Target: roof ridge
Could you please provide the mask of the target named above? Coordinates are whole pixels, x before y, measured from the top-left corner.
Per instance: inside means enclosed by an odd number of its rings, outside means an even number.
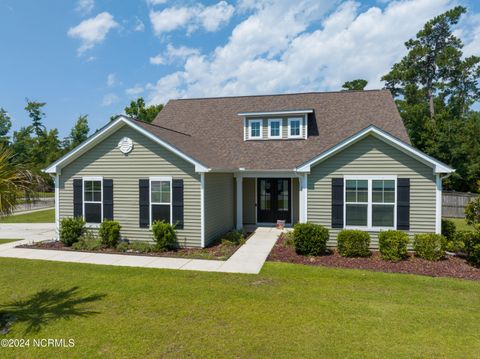
[[[220,96],[206,97],[181,98],[172,99],[168,101],[177,101],[200,100],[223,99],[235,98],[262,97],[285,96],[302,95],[325,94],[352,93],[371,92],[379,92],[390,91],[387,89],[370,89],[366,90],[348,90],[326,91],[321,91],[299,92],[288,93],[274,94],[268,94],[246,95]]]
[[[133,120],[137,122],[142,122],[140,123],[145,124],[154,127],[159,128],[176,133],[187,136],[188,137],[192,137],[192,135],[187,133],[176,130],[163,126],[152,123],[146,122],[135,118],[129,117],[132,121]]]

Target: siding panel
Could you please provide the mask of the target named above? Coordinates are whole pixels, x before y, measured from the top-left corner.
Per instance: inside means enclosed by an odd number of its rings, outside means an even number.
[[[219,173],[207,173],[205,176],[205,244],[208,245],[213,240],[224,233],[234,228],[234,213],[235,209],[234,200],[235,193],[234,188],[235,180],[232,173],[223,174]]]
[[[403,178],[410,178],[410,236],[416,233],[435,232],[435,177],[431,168],[376,138],[370,136],[347,148],[333,157],[326,160],[313,167],[308,178],[308,220],[331,228],[331,178],[347,175],[396,175]],[[330,245],[335,245],[339,229],[330,229],[331,236]],[[378,243],[377,233],[372,233],[372,247],[377,249]]]
[[[169,176],[184,180],[184,191],[185,228],[177,231],[179,244],[189,246],[200,246],[200,175],[194,172],[194,166],[131,128],[125,126],[120,129],[95,147],[81,156],[63,169],[60,178],[60,218],[73,216],[73,178],[85,176],[102,176],[113,180],[114,192],[114,218],[119,221],[122,226],[122,236],[130,240],[152,240],[151,230],[145,228],[139,228],[139,194],[138,179],[154,176]],[[118,141],[125,136],[133,139],[134,149],[130,154],[124,155],[117,148]]]

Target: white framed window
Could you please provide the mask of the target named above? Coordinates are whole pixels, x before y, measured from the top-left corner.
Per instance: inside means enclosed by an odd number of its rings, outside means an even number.
[[[396,176],[345,176],[344,181],[344,227],[350,229],[358,229],[376,231],[391,229],[396,229],[396,214],[397,210],[396,197],[397,180]]]
[[[269,119],[268,122],[268,138],[273,139],[281,139],[282,137],[282,119]]]
[[[154,221],[159,220],[164,220],[169,223],[172,223],[172,177],[150,177],[150,225],[152,225]]]
[[[288,121],[288,138],[302,138],[302,130],[301,130],[303,118],[289,118]]]
[[[263,124],[263,120],[259,119],[261,120],[250,120],[249,123],[249,138],[252,139],[261,139],[262,137]]]
[[[103,177],[82,177],[83,199],[83,216],[86,223],[90,225],[97,225],[103,222]]]

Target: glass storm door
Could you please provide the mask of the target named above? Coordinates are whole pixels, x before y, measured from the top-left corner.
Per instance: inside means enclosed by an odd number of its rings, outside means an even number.
[[[257,222],[264,223],[276,223],[277,220],[285,220],[287,224],[291,222],[291,179],[287,178],[259,178],[257,182]]]

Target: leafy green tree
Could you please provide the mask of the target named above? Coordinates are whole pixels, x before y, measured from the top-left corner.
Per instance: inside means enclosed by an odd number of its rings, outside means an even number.
[[[346,91],[350,91],[354,90],[359,91],[364,90],[368,83],[368,81],[363,79],[356,79],[354,80],[345,82],[342,86],[342,90]]]
[[[423,151],[453,166],[457,170],[445,182],[445,187],[458,190],[476,190],[475,181],[480,175],[480,135],[480,120],[478,112],[472,110],[472,105],[480,99],[479,81],[480,77],[480,57],[474,56],[463,58],[463,42],[453,34],[452,28],[466,11],[464,7],[458,6],[428,21],[417,34],[415,39],[411,39],[405,43],[408,51],[406,56],[392,67],[391,71],[382,78],[396,99],[396,103],[413,145]]]
[[[145,122],[151,123],[155,118],[159,112],[164,108],[163,104],[155,105],[150,106],[146,107],[144,99],[141,97],[136,100],[131,101],[130,105],[124,109],[126,114],[129,116]]]
[[[11,128],[12,125],[10,117],[8,113],[1,106],[0,108],[0,146],[8,144],[9,140],[8,133]]]
[[[47,104],[43,102],[30,101],[26,98],[27,104],[25,109],[28,113],[32,121],[32,125],[33,129],[37,136],[41,136],[46,127],[42,124],[42,120],[46,114],[41,109]]]
[[[409,87],[415,87],[419,89],[422,95],[427,98],[430,117],[433,118],[435,114],[434,96],[437,91],[442,90],[454,74],[456,69],[461,61],[461,53],[462,44],[460,39],[453,35],[451,26],[457,24],[462,14],[467,11],[463,6],[458,6],[427,22],[422,30],[418,32],[415,39],[408,40],[405,44],[409,52],[399,63],[395,64],[390,72],[382,78],[386,83],[386,87],[392,90],[395,95],[408,95]]]
[[[17,164],[22,164],[27,166],[32,163],[32,150],[35,145],[35,141],[32,137],[32,129],[31,125],[26,127],[22,127],[17,131],[13,131],[12,142],[11,146],[13,151],[12,161]]]
[[[81,115],[77,120],[73,128],[71,129],[69,137],[67,139],[65,147],[67,151],[68,150],[72,149],[80,144],[85,141],[88,137],[89,131],[90,131],[88,123],[88,115]]]

